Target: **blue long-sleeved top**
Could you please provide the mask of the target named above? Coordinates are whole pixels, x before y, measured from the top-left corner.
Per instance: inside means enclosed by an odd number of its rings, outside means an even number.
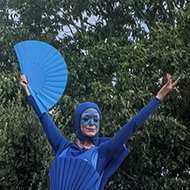
[[[32,96],[29,96],[29,100],[31,104],[39,118],[42,124],[43,128],[52,147],[55,153],[55,160],[50,171],[50,177],[54,178],[53,176],[55,175],[53,171],[57,169],[55,168],[61,166],[57,163],[61,163],[60,160],[65,163],[70,161],[65,160],[65,158],[69,158],[73,163],[77,162],[75,158],[79,159],[88,160],[90,164],[94,170],[91,172],[96,171],[93,175],[95,180],[91,182],[91,185],[89,181],[83,183],[83,184],[88,183],[85,188],[81,186],[82,190],[89,189],[93,190],[102,189],[106,182],[107,178],[111,176],[129,152],[129,150],[123,147],[125,143],[128,139],[142,124],[155,110],[161,102],[155,97],[143,108],[126,124],[122,128],[113,138],[104,139],[103,143],[101,143],[101,138],[98,140],[100,141],[99,146],[89,149],[81,149],[74,143],[69,142],[65,137],[61,135],[57,128],[50,117],[45,113],[41,114]],[[72,188],[78,190],[74,186],[72,187],[65,184],[64,188],[62,188],[54,180],[50,179],[50,185],[52,190],[56,189],[65,189],[67,186],[67,189],[72,190]],[[69,177],[69,173],[68,171],[72,170],[67,168],[67,171]],[[72,174],[69,179],[72,180]],[[75,169],[71,172],[74,174]],[[86,175],[89,176],[89,171]],[[66,181],[69,181],[68,177]],[[62,178],[61,181],[65,181]],[[84,175],[85,172],[81,173]],[[81,163],[77,165],[81,165]],[[75,179],[77,178],[75,175]]]

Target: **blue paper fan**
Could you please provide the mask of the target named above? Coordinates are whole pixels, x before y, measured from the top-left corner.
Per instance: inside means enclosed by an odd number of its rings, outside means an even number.
[[[50,175],[49,173],[50,181],[50,189],[53,190],[87,190],[92,189],[92,186],[96,183],[100,176],[92,166],[86,161],[82,159],[78,159],[73,157],[60,157],[55,159],[50,170]]]
[[[28,88],[31,94],[34,98],[42,114],[54,106],[58,101],[62,95],[65,89],[67,81],[67,67],[65,62],[63,58],[59,52],[55,48],[48,44],[43,42],[37,41],[24,41],[15,45],[14,47],[19,63],[22,74],[26,75],[28,82]]]

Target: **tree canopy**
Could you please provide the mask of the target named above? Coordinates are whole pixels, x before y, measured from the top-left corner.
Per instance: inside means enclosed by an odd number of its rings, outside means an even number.
[[[117,171],[109,180],[104,189],[163,190],[175,189],[188,190],[190,186],[190,124],[189,120],[190,116],[190,38],[189,30],[190,16],[190,2],[183,0],[167,1],[132,0],[118,1],[109,1],[53,0],[49,1],[31,0],[5,0],[0,2],[0,74],[0,132],[1,136],[0,143],[1,147],[0,154],[0,189],[8,190],[17,189],[36,189],[40,190],[49,189],[48,174],[53,158],[53,153],[43,131],[40,123],[30,106],[26,96],[19,85],[20,69],[13,47],[16,43],[26,40],[38,40],[46,42],[55,47],[62,55],[67,63],[68,73],[68,82],[65,92],[58,102],[49,113],[60,131],[67,139],[73,141],[75,137],[74,112],[78,104],[84,101],[92,101],[98,104],[103,116],[99,135],[111,137],[143,107],[157,92],[165,82],[166,73],[170,73],[174,78],[181,77],[178,85],[164,100],[159,108],[127,142],[126,145],[131,151]]]

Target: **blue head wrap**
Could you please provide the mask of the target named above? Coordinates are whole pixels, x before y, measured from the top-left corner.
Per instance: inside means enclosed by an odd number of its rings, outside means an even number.
[[[85,140],[87,137],[81,132],[80,125],[81,116],[84,111],[89,108],[93,108],[97,110],[100,115],[100,119],[101,117],[101,113],[99,109],[98,105],[92,102],[83,102],[85,103],[81,103],[77,108],[75,112],[75,124],[77,129],[76,132],[76,137],[81,140]],[[97,134],[93,137],[92,138],[94,145],[95,143],[95,142],[98,138],[99,131],[98,133],[97,131]]]

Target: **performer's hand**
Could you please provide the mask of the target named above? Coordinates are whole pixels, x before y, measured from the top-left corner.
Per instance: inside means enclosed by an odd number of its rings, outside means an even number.
[[[20,80],[19,84],[22,86],[25,91],[28,97],[30,94],[30,93],[28,89],[27,84],[28,83],[27,79],[25,75],[20,75]]]
[[[179,78],[174,82],[172,84],[172,79],[170,74],[167,74],[167,83],[161,88],[157,94],[157,96],[156,96],[159,100],[163,100],[163,99],[169,92],[173,90],[173,89],[176,85],[178,82],[180,78]]]

